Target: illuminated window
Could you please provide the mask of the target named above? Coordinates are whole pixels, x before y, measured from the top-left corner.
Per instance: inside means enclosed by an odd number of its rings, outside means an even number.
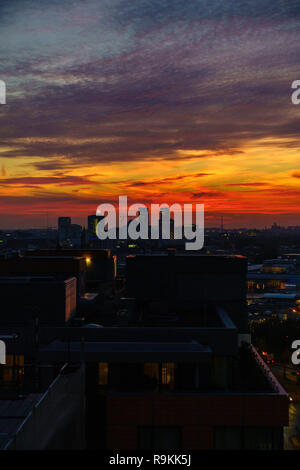
[[[98,365],[98,384],[101,385],[107,385],[108,383],[108,363],[106,362],[100,362]]]

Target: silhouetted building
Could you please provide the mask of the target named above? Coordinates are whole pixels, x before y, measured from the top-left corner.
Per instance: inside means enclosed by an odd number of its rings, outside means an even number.
[[[71,224],[71,218],[69,217],[59,217],[58,220],[58,237],[60,242],[64,241],[67,237],[68,229]]]
[[[88,243],[91,248],[99,248],[100,246],[100,241],[96,233],[97,223],[105,217],[103,216],[93,215],[89,215],[91,216],[88,216],[87,239]]]

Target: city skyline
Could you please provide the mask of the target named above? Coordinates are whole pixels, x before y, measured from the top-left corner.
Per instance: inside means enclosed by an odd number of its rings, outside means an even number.
[[[221,215],[227,228],[263,228],[276,222],[282,226],[297,225],[299,221],[300,198],[299,139],[300,107],[291,103],[291,84],[298,76],[300,6],[294,1],[227,2],[199,0],[192,3],[149,0],[136,2],[87,0],[45,2],[28,0],[23,2],[1,1],[1,78],[7,85],[7,104],[0,106],[1,138],[0,229],[41,227],[41,220],[53,220],[62,215],[68,214],[79,224],[103,202],[115,202],[120,194],[126,194],[135,203],[204,203],[206,227],[218,225]]]

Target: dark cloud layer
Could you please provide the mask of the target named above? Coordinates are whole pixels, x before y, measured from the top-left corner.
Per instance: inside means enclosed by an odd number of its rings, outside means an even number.
[[[0,179],[0,186],[19,185],[25,185],[29,186],[34,187],[33,184],[42,185],[58,185],[62,186],[69,185],[71,186],[76,185],[84,185],[99,184],[94,182],[87,178],[82,177],[70,176],[62,177],[64,176],[57,177],[53,177],[21,177]]]

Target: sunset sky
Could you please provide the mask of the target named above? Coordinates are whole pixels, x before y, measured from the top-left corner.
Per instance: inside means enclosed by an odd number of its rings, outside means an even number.
[[[127,195],[131,202],[204,203],[206,226],[218,225],[222,214],[227,227],[265,227],[276,221],[283,225],[300,225],[300,107],[291,103],[291,83],[300,78],[300,2],[291,0],[56,0],[0,0],[0,78],[7,84],[7,105],[0,105],[0,153],[0,228],[44,227],[47,222],[54,227],[57,216],[71,216],[74,222],[85,223],[87,215],[95,213],[97,205],[103,202],[117,202],[118,195]]]

